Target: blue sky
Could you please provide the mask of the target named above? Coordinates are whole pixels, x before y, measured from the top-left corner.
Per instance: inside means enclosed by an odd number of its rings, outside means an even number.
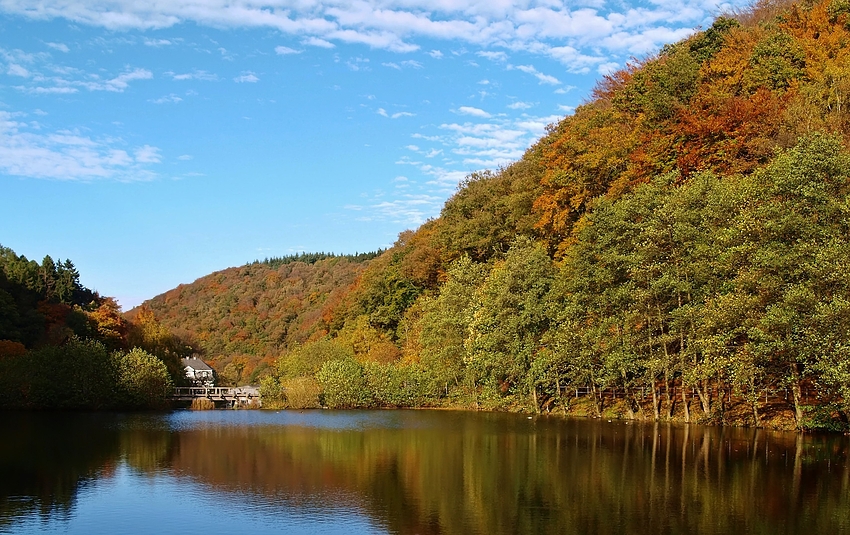
[[[171,288],[212,272],[253,260],[305,251],[364,252],[391,245],[399,232],[438,215],[442,205],[468,173],[514,162],[552,124],[579,106],[602,75],[685,36],[734,5],[713,0],[633,2],[526,0],[364,0],[343,2],[311,0],[176,0],[143,2],[132,0],[0,0],[0,243],[38,261],[46,254],[76,262],[85,285],[117,298],[125,310]]]

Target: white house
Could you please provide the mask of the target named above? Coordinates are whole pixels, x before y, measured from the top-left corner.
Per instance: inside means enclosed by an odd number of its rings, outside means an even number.
[[[196,358],[184,358],[180,360],[186,372],[186,376],[194,385],[210,387],[214,385],[214,373],[212,368],[200,359]]]

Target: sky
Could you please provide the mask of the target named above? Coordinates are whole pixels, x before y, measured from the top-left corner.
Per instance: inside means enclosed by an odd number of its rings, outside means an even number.
[[[588,99],[596,81],[630,61],[645,58],[741,4],[705,0],[607,1],[503,0],[0,0],[0,244],[32,259],[71,259],[80,271],[83,285],[118,299],[124,310],[212,272],[260,259],[303,252],[362,253],[391,245],[400,232],[439,215],[442,205],[469,173],[509,165],[558,121]]]

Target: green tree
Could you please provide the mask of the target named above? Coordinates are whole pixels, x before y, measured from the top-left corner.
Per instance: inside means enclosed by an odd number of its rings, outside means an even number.
[[[117,386],[122,407],[136,409],[161,409],[166,407],[168,403],[168,397],[174,388],[166,366],[161,360],[139,348],[134,348],[128,352],[117,352],[112,355],[113,363],[117,372]]]
[[[543,247],[526,238],[517,238],[502,261],[497,263],[473,299],[468,337],[466,341],[466,353],[465,362],[475,382],[492,390],[537,396],[535,388],[527,383],[526,376],[540,345],[542,336],[549,326],[549,319],[546,308],[546,299],[554,277],[554,266]]]

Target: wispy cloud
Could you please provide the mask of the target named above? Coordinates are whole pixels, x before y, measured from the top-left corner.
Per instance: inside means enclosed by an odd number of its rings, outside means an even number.
[[[153,79],[153,73],[147,69],[139,68],[128,70],[110,78],[105,78],[99,73],[86,73],[76,68],[68,68],[52,65],[39,65],[52,73],[46,74],[37,70],[39,66],[29,69],[10,63],[8,74],[24,78],[29,85],[19,85],[14,88],[20,91],[33,94],[69,94],[76,93],[83,89],[91,91],[123,92],[129,88],[132,82]]]
[[[149,101],[155,104],[178,103],[182,101],[182,98],[172,93],[168,95]]]
[[[217,75],[203,70],[195,70],[190,73],[175,73],[170,71],[165,73],[167,76],[171,76],[172,79],[176,81],[194,80],[207,81],[215,81],[219,79]]]
[[[538,79],[541,84],[560,85],[562,82],[553,76],[547,75],[540,72],[532,65],[520,65],[516,66],[511,65],[507,66],[509,70],[515,69],[534,76]]]
[[[396,112],[390,115],[384,108],[377,108],[376,113],[384,117],[387,117],[392,119],[396,119],[404,117],[412,117],[416,115],[413,113],[404,111],[400,112]]]
[[[677,40],[692,32],[694,27],[709,24],[717,12],[749,4],[749,0],[663,0],[631,5],[603,3],[597,0],[583,1],[578,4],[548,1],[524,2],[484,2],[480,0],[462,0],[434,2],[430,0],[363,0],[352,2],[341,0],[273,1],[239,0],[216,2],[204,0],[176,0],[154,3],[131,0],[111,0],[105,3],[82,0],[45,1],[5,0],[0,5],[0,12],[41,20],[61,18],[75,23],[98,26],[113,30],[139,29],[144,30],[163,29],[187,23],[210,27],[266,28],[301,39],[306,46],[333,48],[336,43],[354,43],[399,52],[412,52],[421,48],[417,42],[460,42],[475,48],[480,56],[495,61],[507,61],[507,55],[521,52],[558,59],[568,71],[587,72],[614,61],[622,63],[631,55],[646,54],[664,43]],[[437,60],[443,55],[436,47],[426,53]],[[145,42],[162,46],[170,39],[150,39]],[[222,50],[223,57],[233,59],[229,52]]]
[[[319,47],[328,49],[335,48],[335,45],[327,40],[316,37],[311,37],[302,41],[302,44],[309,46]]]
[[[88,181],[108,179],[122,181],[152,180],[158,176],[148,167],[161,161],[159,149],[148,144],[129,151],[121,146],[120,140],[92,138],[73,130],[62,130],[51,133],[33,133],[27,124],[18,120],[16,114],[0,110],[0,171],[9,175],[31,178],[71,181]]]
[[[83,86],[90,90],[100,90],[118,92],[122,92],[128,87],[130,82],[140,80],[146,80],[154,78],[152,72],[146,69],[137,68],[137,69],[123,73],[111,79],[102,81],[86,82],[80,82]]]
[[[363,221],[389,221],[413,226],[422,224],[438,210],[444,201],[443,196],[432,195],[425,193],[410,193],[400,195],[397,199],[383,200],[374,197],[368,204],[353,204],[345,206],[347,210],[358,212],[356,219]]]
[[[483,57],[492,61],[506,61],[508,57],[506,53],[502,51],[481,51],[477,52],[477,56]]]
[[[233,78],[234,81],[238,83],[257,83],[260,79],[253,72],[247,71],[238,76]]]
[[[64,53],[68,53],[70,50],[68,46],[66,44],[62,43],[46,42],[45,44],[49,47]]]
[[[159,47],[171,45],[173,44],[171,40],[163,39],[158,39],[144,38],[143,42],[146,46],[155,47]]]
[[[479,117],[483,118],[487,118],[491,117],[491,114],[479,108],[467,106],[460,106],[456,111],[458,114]]]
[[[284,46],[277,46],[274,50],[277,55],[291,55],[298,54],[302,53],[302,51],[294,49]]]
[[[12,63],[14,64],[10,64],[7,70],[7,74],[11,76],[15,76],[27,78],[30,77],[31,74],[27,69],[20,65]]]

